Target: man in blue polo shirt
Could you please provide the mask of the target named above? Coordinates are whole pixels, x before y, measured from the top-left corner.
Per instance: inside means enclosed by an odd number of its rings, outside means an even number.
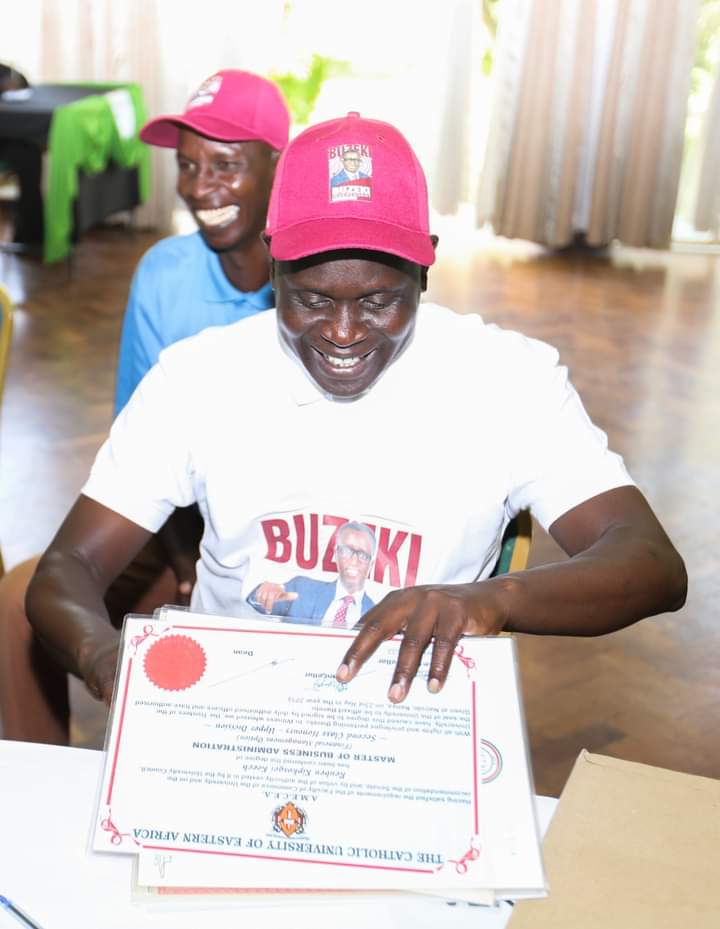
[[[161,240],[142,258],[134,277],[123,326],[117,374],[115,414],[122,409],[139,382],[155,362],[162,348],[209,326],[227,324],[272,307],[273,299],[268,277],[267,257],[260,235],[263,229],[277,157],[288,141],[289,115],[279,90],[270,82],[246,71],[224,70],[207,79],[192,96],[183,115],[157,117],[143,128],[139,137],[149,144],[177,149],[178,192],[198,224],[198,233]]]

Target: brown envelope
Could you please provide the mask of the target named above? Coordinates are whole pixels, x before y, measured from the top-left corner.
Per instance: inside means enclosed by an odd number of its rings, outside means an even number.
[[[542,847],[550,891],[548,899],[517,902],[508,929],[720,929],[720,781],[666,770],[581,751],[566,785]]]

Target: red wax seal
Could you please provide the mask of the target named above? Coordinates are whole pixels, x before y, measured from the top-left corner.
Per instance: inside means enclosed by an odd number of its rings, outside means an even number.
[[[206,665],[206,656],[202,647],[191,637],[184,635],[169,635],[152,644],[146,654],[144,661],[144,669],[149,680],[159,688],[172,691],[188,689],[197,683],[204,673]]]

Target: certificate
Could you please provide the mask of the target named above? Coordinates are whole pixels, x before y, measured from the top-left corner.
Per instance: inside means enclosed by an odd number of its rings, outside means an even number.
[[[387,889],[486,888],[513,886],[545,892],[510,639],[465,639],[458,647],[446,685],[438,696],[427,693],[425,665],[404,704],[390,704],[386,696],[400,641],[385,642],[350,684],[339,684],[333,676],[353,634],[309,626],[204,616],[166,609],[153,617],[126,619],[94,838],[95,850],[140,854],[140,883],[250,887]],[[503,755],[486,735],[485,716],[498,697],[506,700],[505,762],[511,769],[502,776]],[[497,693],[498,668],[503,668],[507,693]]]

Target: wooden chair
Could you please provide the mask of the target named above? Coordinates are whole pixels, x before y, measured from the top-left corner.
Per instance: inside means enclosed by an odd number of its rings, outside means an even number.
[[[491,576],[495,576],[525,569],[528,561],[532,534],[532,519],[528,510],[522,510],[510,521],[503,535],[500,554]]]
[[[10,348],[12,335],[13,319],[13,306],[9,295],[2,285],[0,285],[0,403],[1,403]],[[0,552],[0,578],[4,573],[4,564]]]

